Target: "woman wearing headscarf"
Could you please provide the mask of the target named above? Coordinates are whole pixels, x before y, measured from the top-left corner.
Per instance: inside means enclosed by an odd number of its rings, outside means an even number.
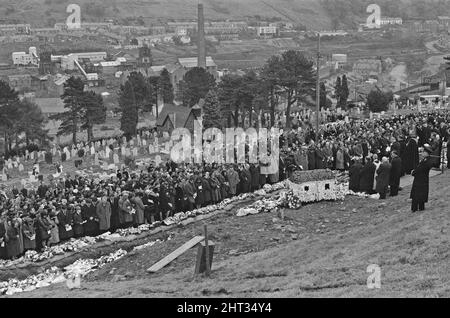
[[[230,165],[226,172],[227,176],[228,184],[229,182],[230,192],[231,196],[235,196],[237,193],[237,186],[239,183],[240,182],[239,175],[235,169]]]
[[[206,178],[209,182],[209,183],[211,190],[211,203],[214,204],[218,203],[219,201],[220,196],[219,191],[219,182],[216,177],[213,176],[208,173],[207,174]]]
[[[130,227],[133,221],[133,215],[135,211],[132,206],[130,201],[128,192],[124,191],[126,192],[123,192],[122,196],[119,200],[119,213],[120,218],[121,228],[125,228]]]
[[[95,213],[94,220],[98,221],[98,225],[97,227],[99,232],[102,233],[106,232],[106,231],[110,230],[111,224],[111,219],[112,211],[110,201],[109,203],[108,198],[105,194],[97,204],[95,209]]]
[[[6,232],[5,221],[4,216],[0,215],[0,259],[6,259],[6,244],[5,240]]]
[[[34,220],[28,215],[26,214],[22,216],[22,227],[23,241],[23,245],[24,251],[31,250],[35,250],[36,248],[36,234]]]
[[[85,221],[83,220],[81,208],[80,206],[76,206],[75,208],[75,212],[73,214],[73,227],[74,237],[77,238],[82,237],[84,233],[83,226]]]
[[[133,199],[133,201],[136,212],[134,215],[133,220],[135,226],[138,226],[144,224],[144,213],[145,207],[142,200],[142,193],[140,192],[138,192]]]
[[[21,237],[20,239],[22,229],[21,228],[21,223],[20,219],[16,218],[12,215],[11,215],[5,220],[6,236],[6,253],[7,259],[15,259],[23,252],[21,249]]]
[[[59,229],[58,224],[59,226],[59,221],[57,215],[57,214],[54,210],[52,211],[51,211],[46,219],[49,223],[50,229],[50,237],[48,240],[48,245],[51,246],[58,244],[60,242],[59,233]]]
[[[61,241],[69,240],[69,239],[73,237],[74,233],[73,232],[73,215],[71,210],[64,204],[63,205],[60,211],[57,216],[59,222],[58,226],[59,230],[59,236]]]

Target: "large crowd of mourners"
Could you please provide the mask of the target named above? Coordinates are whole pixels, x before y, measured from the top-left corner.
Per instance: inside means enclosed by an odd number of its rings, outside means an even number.
[[[437,168],[441,165],[442,150],[450,135],[449,125],[450,115],[449,111],[438,111],[429,113],[395,116],[388,119],[339,121],[322,125],[317,139],[309,119],[299,116],[292,119],[292,129],[284,131],[280,137],[279,173],[271,175],[261,174],[261,164],[177,164],[171,161],[158,166],[151,164],[142,170],[120,169],[114,176],[104,179],[78,175],[67,175],[63,178],[46,183],[41,181],[37,189],[18,188],[6,189],[6,185],[0,186],[0,259],[15,259],[28,250],[40,250],[75,237],[92,236],[162,220],[179,212],[184,212],[220,202],[226,198],[257,190],[267,183],[276,183],[289,177],[294,171],[302,170],[328,169],[349,172],[349,190],[370,194],[379,193],[381,199],[386,198],[389,190],[392,197],[398,194],[401,176],[413,173],[419,164],[419,147],[424,147],[430,155],[430,164]]]

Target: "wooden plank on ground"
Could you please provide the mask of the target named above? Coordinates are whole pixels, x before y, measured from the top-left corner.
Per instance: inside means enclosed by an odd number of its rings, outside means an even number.
[[[156,272],[183,254],[188,250],[204,240],[204,236],[197,236],[192,239],[184,244],[173,252],[171,253],[155,264],[148,269],[147,268],[147,272],[152,273]]]

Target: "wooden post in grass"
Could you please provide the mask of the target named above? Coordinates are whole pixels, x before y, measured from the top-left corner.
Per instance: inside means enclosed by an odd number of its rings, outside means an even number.
[[[209,252],[208,238],[207,229],[207,225],[204,225],[204,230],[205,244],[206,268],[206,274],[208,278],[210,275],[211,267],[210,269],[210,264],[209,259],[210,261],[209,254],[210,250]]]

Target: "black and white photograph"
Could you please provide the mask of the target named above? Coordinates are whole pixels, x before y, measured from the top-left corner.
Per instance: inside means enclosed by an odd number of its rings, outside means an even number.
[[[255,313],[280,314],[281,306],[276,300],[308,298],[450,298],[450,0],[0,0],[0,298],[126,298],[167,299],[166,313],[193,313],[206,316],[222,313]]]

